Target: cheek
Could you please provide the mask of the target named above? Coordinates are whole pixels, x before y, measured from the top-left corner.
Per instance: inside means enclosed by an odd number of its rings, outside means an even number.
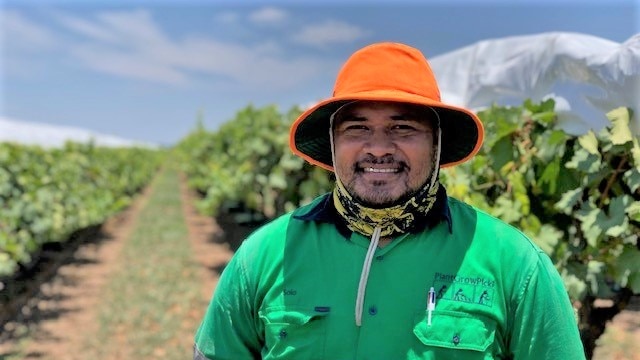
[[[335,148],[335,159],[334,170],[337,176],[344,179],[345,176],[347,176],[352,166],[352,163],[350,153],[345,147],[340,145],[341,144],[336,143]]]
[[[417,146],[408,148],[406,153],[409,159],[411,168],[414,170],[414,176],[418,177],[424,177],[429,175],[431,171],[433,164],[433,156],[434,152],[432,148],[429,143],[429,146]]]
[[[347,163],[353,160],[357,153],[357,148],[354,144],[347,142],[335,142],[335,154],[336,162],[341,163]]]

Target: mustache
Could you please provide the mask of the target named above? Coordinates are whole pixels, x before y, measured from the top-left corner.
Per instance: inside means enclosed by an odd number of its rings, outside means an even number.
[[[397,167],[402,171],[409,168],[408,164],[405,161],[394,158],[394,156],[389,154],[379,157],[374,156],[370,154],[368,154],[356,162],[353,167],[355,171],[361,170],[370,165],[393,165]]]

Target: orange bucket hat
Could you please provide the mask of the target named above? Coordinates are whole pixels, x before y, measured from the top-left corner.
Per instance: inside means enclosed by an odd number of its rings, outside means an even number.
[[[471,110],[442,103],[438,86],[430,66],[420,50],[399,43],[382,42],[367,46],[354,53],[343,66],[336,80],[332,97],[318,103],[301,114],[291,126],[289,143],[293,152],[314,165],[333,171],[330,138],[330,116],[343,105],[352,101],[361,100],[402,102],[427,106],[436,111],[440,119],[441,136],[441,167],[451,166],[465,162],[475,155],[481,147],[484,135],[483,125],[478,118]]]

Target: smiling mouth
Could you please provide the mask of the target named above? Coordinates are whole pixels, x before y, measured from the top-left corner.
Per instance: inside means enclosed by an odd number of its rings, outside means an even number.
[[[366,173],[397,173],[401,171],[401,169],[399,168],[377,168],[367,167],[362,169]]]

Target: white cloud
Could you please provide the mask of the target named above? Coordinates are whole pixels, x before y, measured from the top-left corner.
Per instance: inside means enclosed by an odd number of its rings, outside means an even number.
[[[333,20],[329,20],[319,24],[310,25],[304,28],[292,37],[293,41],[302,44],[318,47],[325,47],[332,44],[341,43],[348,43],[361,38],[367,36],[367,32],[359,27],[344,22]]]
[[[73,55],[84,63],[86,67],[97,71],[129,78],[140,79],[155,82],[173,84],[183,84],[187,82],[187,75],[166,63],[155,61],[144,54],[137,54],[97,48],[90,46],[82,46],[73,49]]]
[[[49,62],[43,57],[38,55],[45,53],[56,56],[64,52],[60,47],[64,45],[45,27],[31,20],[18,11],[12,10],[0,10],[0,46],[2,53],[0,60],[1,76],[11,77],[15,76],[24,79],[33,79],[51,71],[55,58],[48,58]]]
[[[220,80],[248,87],[254,87],[268,85],[270,89],[287,87],[303,82],[323,70],[327,66],[315,58],[293,57],[286,56],[277,42],[269,41],[253,44],[245,44],[226,42],[203,36],[189,36],[179,39],[170,38],[159,26],[147,10],[130,11],[110,11],[82,17],[67,13],[58,13],[53,17],[69,33],[45,36],[50,33],[44,28],[30,31],[32,44],[57,39],[64,48],[63,55],[71,58],[72,62],[91,70],[133,79],[177,85],[185,85],[204,76],[212,76]]]
[[[273,7],[265,7],[260,9],[249,14],[249,20],[255,23],[264,24],[280,24],[286,20],[288,16],[287,12],[281,9]]]
[[[137,11],[119,12],[106,12],[100,13],[98,17],[106,27],[116,34],[126,42],[140,44],[145,42],[149,42],[153,44],[164,43],[168,42],[167,38],[156,24],[148,11],[144,10],[135,10]]]
[[[69,54],[87,68],[105,73],[157,82],[175,84],[184,84],[187,80],[187,76],[173,66],[171,62],[166,60],[174,57],[178,50],[158,27],[148,11],[140,10],[133,11],[112,11],[99,13],[93,18],[80,18],[72,15],[60,13],[56,14],[55,19],[78,37],[80,41],[69,41]]]
[[[83,18],[74,17],[60,12],[54,13],[54,16],[59,23],[71,31],[89,38],[96,40],[110,42],[117,42],[120,38],[110,29],[106,29],[102,26],[94,21],[90,21]]]
[[[4,34],[3,39],[5,49],[32,51],[40,51],[46,48],[51,48],[55,46],[55,41],[53,35],[46,28],[35,23],[27,19],[18,12],[10,10],[0,11],[0,23]]]
[[[268,85],[272,88],[284,87],[304,81],[324,68],[323,64],[314,59],[291,59],[283,60],[274,53],[277,49],[272,46],[261,46],[255,47],[221,42],[209,39],[193,38],[185,42],[180,49],[186,55],[174,58],[175,64],[178,68],[188,69],[215,75],[222,75],[248,85]]]

